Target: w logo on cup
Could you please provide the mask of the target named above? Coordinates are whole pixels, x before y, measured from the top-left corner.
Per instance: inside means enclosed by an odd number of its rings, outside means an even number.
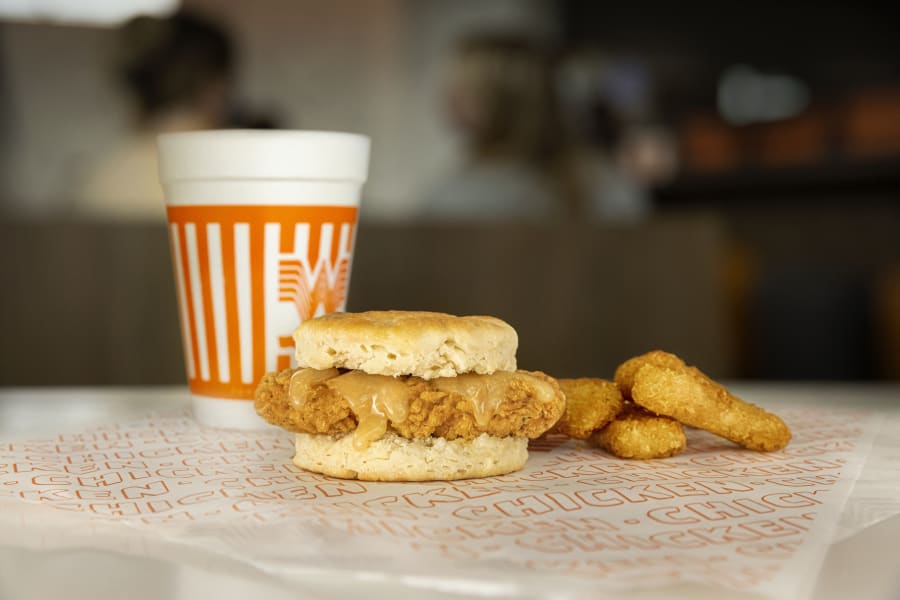
[[[345,306],[349,282],[349,268],[352,246],[351,232],[352,225],[348,223],[341,224],[339,236],[335,247],[334,223],[324,223],[318,232],[318,253],[310,253],[311,236],[310,223],[299,223],[295,225],[294,246],[291,252],[279,261],[279,301],[291,304],[296,310],[298,323],[325,313],[343,310]],[[279,338],[278,370],[290,366],[290,357],[293,351],[293,340],[290,335]]]
[[[341,309],[346,299],[349,280],[350,238],[350,224],[341,225],[338,259],[334,262],[326,261],[327,249],[332,247],[333,228],[331,223],[322,226],[320,239],[319,262],[313,266],[309,265],[306,258],[308,254],[308,224],[297,224],[299,235],[294,236],[298,245],[292,254],[298,258],[284,258],[280,261],[279,280],[280,301],[293,303],[301,321],[315,317],[321,307],[324,313],[333,312]]]
[[[224,398],[252,398],[255,386],[265,372],[290,367],[293,350],[291,334],[301,320],[345,308],[357,211],[355,207],[325,206],[168,206],[169,226],[189,384],[194,395]]]

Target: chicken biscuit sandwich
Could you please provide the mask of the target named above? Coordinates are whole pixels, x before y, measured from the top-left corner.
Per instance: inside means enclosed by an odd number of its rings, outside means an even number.
[[[376,311],[363,313],[333,313],[302,323],[294,333],[298,369],[266,374],[256,390],[255,408],[261,417],[296,434],[294,463],[301,468],[336,477],[376,481],[414,481],[445,480],[500,475],[520,469],[526,463],[528,439],[537,437],[552,427],[564,412],[566,399],[555,380],[540,372],[516,371],[517,334],[513,328],[497,318],[478,316],[460,317],[430,312]]]

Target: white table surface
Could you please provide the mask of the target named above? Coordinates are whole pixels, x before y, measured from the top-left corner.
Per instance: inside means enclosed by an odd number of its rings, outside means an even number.
[[[47,552],[36,552],[3,545],[4,537],[0,530],[0,599],[63,598],[67,600],[115,598],[215,598],[219,600],[258,598],[269,600],[298,597],[295,591],[255,573],[227,574],[170,562],[87,550]],[[0,388],[0,441],[21,436],[77,430],[92,423],[141,414],[151,409],[189,407],[186,388]],[[889,517],[830,546],[812,597],[818,599],[900,599],[900,516]],[[763,406],[782,403],[830,406],[851,404],[885,413],[885,421],[868,461],[897,455],[900,447],[900,386],[838,385],[776,385],[745,384],[733,386],[737,393]],[[716,590],[670,588],[636,594],[616,594],[615,598],[746,598]],[[405,598],[412,594],[368,587],[361,591],[335,581],[333,589],[321,591],[320,598],[363,597]],[[892,488],[884,493],[900,495],[900,489]],[[433,599],[439,595],[416,593]]]

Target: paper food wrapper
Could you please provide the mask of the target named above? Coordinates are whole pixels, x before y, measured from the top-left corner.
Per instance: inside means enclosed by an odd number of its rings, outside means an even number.
[[[840,410],[778,409],[795,436],[784,452],[760,453],[742,449],[702,431],[688,431],[688,449],[676,458],[648,461],[623,461],[580,443],[553,437],[531,443],[529,464],[522,471],[506,476],[462,481],[400,484],[343,481],[302,471],[291,465],[292,436],[283,431],[237,432],[203,429],[185,413],[152,415],[49,438],[0,444],[0,520],[6,543],[33,548],[88,547],[188,562],[210,568],[249,568],[286,581],[300,591],[317,581],[362,582],[479,595],[543,597],[595,597],[600,592],[685,584],[711,586],[777,598],[797,598],[809,593],[828,545],[836,535],[840,515],[880,423],[874,414]]]

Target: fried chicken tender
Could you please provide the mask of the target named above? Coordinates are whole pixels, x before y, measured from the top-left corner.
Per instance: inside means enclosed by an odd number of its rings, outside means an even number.
[[[435,437],[472,440],[483,433],[498,437],[521,437],[536,438],[549,429],[557,422],[565,409],[565,397],[554,379],[540,372],[517,371],[496,379],[502,398],[490,415],[476,415],[476,402],[457,393],[437,390],[435,380],[428,381],[412,376],[395,378],[406,386],[408,410],[401,421],[389,420],[388,430],[408,439]],[[311,385],[302,403],[293,402],[289,389],[293,370],[289,369],[266,374],[255,391],[255,406],[257,413],[268,422],[294,432],[331,435],[347,433],[356,429],[358,420],[346,398],[324,382]]]
[[[686,448],[686,438],[683,427],[679,422],[667,417],[656,415],[632,405],[615,419],[591,437],[591,442],[617,457],[628,459],[651,459],[675,456]]]
[[[777,416],[766,411],[735,396],[694,367],[688,366],[673,355],[657,351],[631,360],[617,371],[617,382],[621,387],[630,384],[630,396],[636,404],[654,413],[670,417],[690,426],[706,430],[750,449],[762,451],[774,451],[785,447],[791,439],[791,432],[785,423]]]
[[[678,370],[686,366],[684,362],[675,355],[670,353],[659,350],[655,350],[632,358],[619,365],[614,374],[614,380],[623,396],[627,400],[631,400],[631,392],[637,371],[646,364],[652,364],[662,368]]]
[[[567,399],[565,412],[554,430],[574,439],[584,440],[589,438],[593,432],[605,426],[623,410],[624,405],[622,395],[612,381],[596,378],[580,378],[576,379],[559,379],[558,382]]]

